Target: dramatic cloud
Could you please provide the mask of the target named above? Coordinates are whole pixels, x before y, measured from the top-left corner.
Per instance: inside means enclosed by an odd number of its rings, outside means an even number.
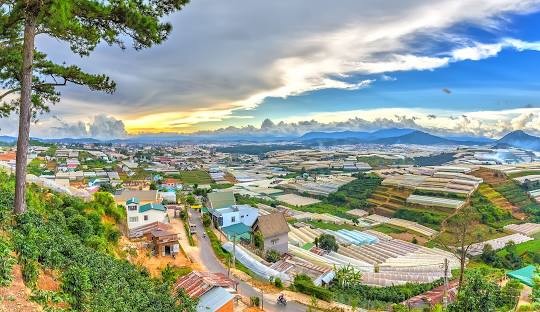
[[[123,138],[128,136],[123,122],[111,116],[100,114],[85,122],[81,121],[67,121],[55,115],[50,118],[39,120],[31,125],[31,136],[43,138],[85,138],[90,137],[100,139],[108,139]],[[3,134],[17,136],[17,121],[13,115],[11,118],[4,119],[0,119],[0,128]]]
[[[518,130],[524,130],[530,133],[540,135],[540,109],[518,109],[499,111],[485,111],[469,112],[458,117],[452,116],[451,112],[439,110],[436,115],[420,110],[396,108],[359,111],[351,111],[335,113],[321,113],[310,116],[290,118],[276,123],[266,118],[259,129],[253,126],[239,127],[230,127],[219,129],[215,131],[203,131],[196,134],[235,135],[241,134],[295,136],[312,131],[342,131],[346,130],[369,131],[385,128],[409,128],[426,131],[434,134],[445,135],[465,135],[498,138],[511,131]],[[363,116],[352,118],[349,116]]]
[[[300,1],[218,1],[200,0],[191,3],[181,12],[170,17],[175,28],[168,42],[151,50],[138,52],[128,51],[123,52],[109,47],[99,47],[88,60],[59,53],[58,42],[45,39],[39,40],[38,47],[46,50],[55,60],[82,63],[82,67],[90,71],[107,73],[118,82],[118,92],[112,96],[92,94],[80,87],[70,87],[64,92],[65,98],[55,109],[58,116],[81,119],[89,111],[100,111],[123,120],[130,132],[153,131],[192,131],[198,129],[199,124],[237,118],[236,110],[254,109],[269,97],[285,98],[313,91],[332,88],[351,90],[366,88],[378,82],[395,80],[391,74],[399,71],[432,70],[465,60],[478,60],[495,56],[504,49],[527,50],[538,50],[539,43],[508,39],[493,43],[474,42],[453,33],[450,29],[454,25],[468,23],[493,31],[503,25],[505,14],[534,12],[538,9],[539,0],[514,0],[468,1],[443,0],[435,2],[426,0],[393,2],[345,0],[338,4],[322,0]],[[446,43],[446,51],[433,51],[427,48],[434,41]],[[374,79],[352,79],[357,74],[376,74]],[[420,36],[423,44],[417,44]],[[82,129],[78,123],[75,128]]]

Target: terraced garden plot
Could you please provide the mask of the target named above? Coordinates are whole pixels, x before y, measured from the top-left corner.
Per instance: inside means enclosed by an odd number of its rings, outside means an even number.
[[[506,181],[508,182],[494,186],[494,189],[505,197],[508,201],[517,206],[521,208],[534,203],[532,201],[523,189],[516,183],[512,181]]]
[[[487,184],[484,183],[480,185],[478,190],[480,194],[487,198],[491,202],[495,205],[501,208],[510,212],[514,218],[521,220],[526,219],[526,214],[520,211],[520,208],[509,201],[501,194],[494,189],[494,188]]]
[[[472,172],[471,175],[478,177],[483,179],[484,183],[486,183],[492,185],[496,185],[504,183],[509,181],[508,180],[507,178],[504,174],[497,171],[485,168],[481,168]]]
[[[374,211],[379,214],[387,216],[391,216],[396,211],[404,207],[406,199],[410,195],[411,191],[409,190],[399,190],[396,188],[385,186],[378,186],[368,199],[369,203],[374,206]]]
[[[520,171],[511,173],[507,173],[508,177],[512,179],[530,175],[540,175],[540,170],[523,170],[525,171]]]

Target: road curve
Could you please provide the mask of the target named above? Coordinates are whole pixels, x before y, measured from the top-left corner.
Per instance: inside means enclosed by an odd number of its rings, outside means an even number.
[[[199,212],[191,211],[190,216],[191,214],[190,222],[196,225],[196,233],[198,240],[198,255],[190,255],[196,257],[207,270],[213,272],[219,272],[227,274],[227,270],[215,255],[211,246],[208,238],[205,238],[201,217]],[[303,312],[307,310],[306,306],[296,302],[289,302],[285,307],[276,304],[277,295],[265,294],[263,303],[264,311],[275,312]],[[231,277],[238,282],[238,293],[243,296],[247,297],[256,296],[261,297],[261,292],[249,284],[237,278]]]

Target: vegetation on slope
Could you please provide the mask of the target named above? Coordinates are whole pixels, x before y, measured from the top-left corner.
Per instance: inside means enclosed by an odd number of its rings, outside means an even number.
[[[23,277],[27,286],[34,289],[39,274],[44,269],[50,269],[60,273],[62,283],[59,291],[47,298],[64,298],[63,304],[76,311],[186,311],[185,307],[193,307],[187,301],[183,305],[170,293],[168,284],[156,279],[152,279],[144,269],[135,266],[127,261],[116,258],[112,253],[119,236],[115,228],[108,227],[101,222],[103,215],[109,213],[116,219],[123,215],[115,206],[106,204],[110,195],[98,195],[95,201],[85,203],[77,198],[49,192],[33,186],[28,189],[27,196],[28,211],[20,216],[13,216],[11,212],[13,205],[14,179],[2,173],[0,177],[0,224],[5,233],[9,235],[23,273]]]

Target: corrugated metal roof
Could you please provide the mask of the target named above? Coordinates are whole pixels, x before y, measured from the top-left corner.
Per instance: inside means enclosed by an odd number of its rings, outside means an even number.
[[[191,298],[198,298],[200,297],[210,290],[215,287],[232,288],[236,288],[237,283],[229,278],[224,274],[220,273],[202,272],[193,272],[189,274],[180,278],[176,283],[174,287],[175,292],[179,288],[183,288],[186,292]]]
[[[197,306],[197,312],[212,312],[216,311],[223,306],[228,302],[234,298],[234,296],[223,288],[219,287],[215,287],[209,291],[199,298],[199,302]]]
[[[149,203],[139,207],[139,211],[140,213],[145,212],[150,210],[165,211],[166,211],[165,205],[153,203]]]

